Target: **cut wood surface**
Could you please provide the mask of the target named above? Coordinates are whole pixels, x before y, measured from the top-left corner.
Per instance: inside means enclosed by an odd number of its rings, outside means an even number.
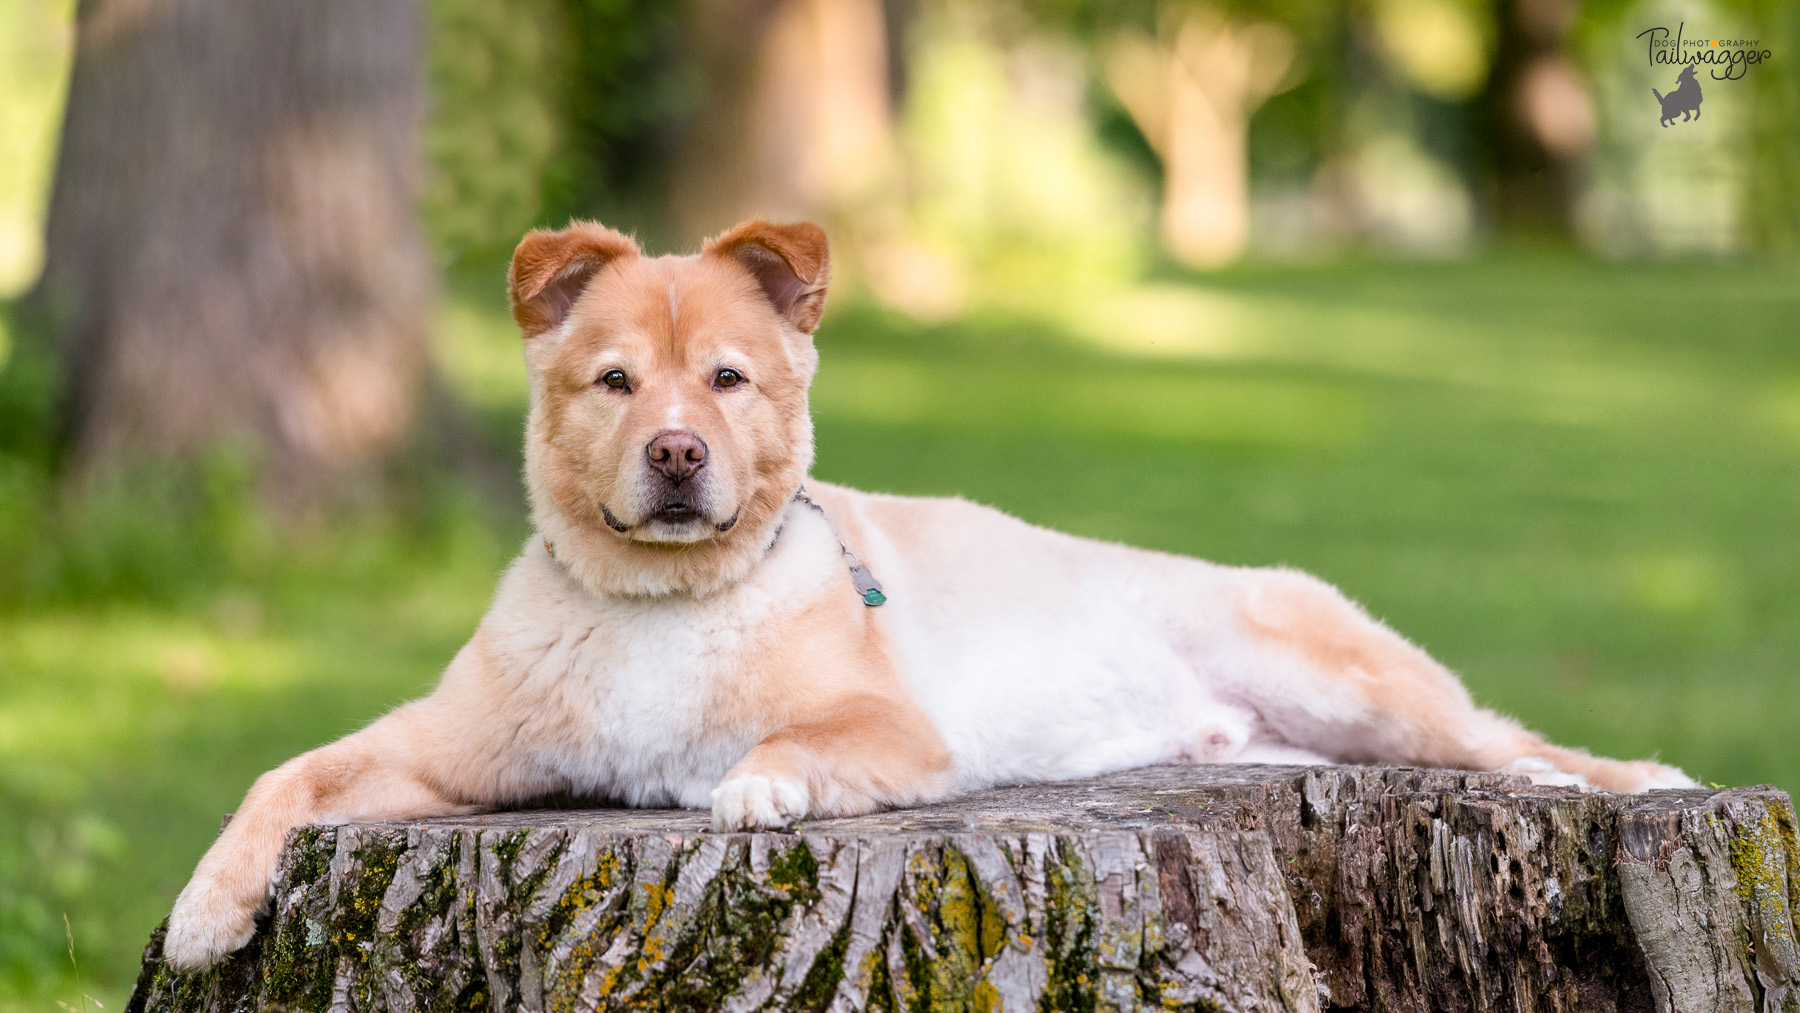
[[[1800,956],[1794,940],[1800,889],[1793,803],[1773,787],[1612,795],[1538,786],[1507,775],[1397,768],[1220,766],[1151,768],[1085,781],[1001,788],[918,809],[804,823],[791,832],[713,834],[703,811],[551,810],[295,830],[281,863],[272,915],[250,946],[208,973],[180,977],[160,963],[161,929],[152,937],[128,1011],[323,1010],[1115,1010],[1768,1010],[1800,1010]]]

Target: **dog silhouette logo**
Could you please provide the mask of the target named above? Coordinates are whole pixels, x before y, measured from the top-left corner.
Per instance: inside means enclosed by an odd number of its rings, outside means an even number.
[[[1684,123],[1690,119],[1699,119],[1700,108],[1703,98],[1696,74],[1697,63],[1689,63],[1678,76],[1676,88],[1666,96],[1652,88],[1652,92],[1661,105],[1661,125],[1666,128],[1678,115]]]

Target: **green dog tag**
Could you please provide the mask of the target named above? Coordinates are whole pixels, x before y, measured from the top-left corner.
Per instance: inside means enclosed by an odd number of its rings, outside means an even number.
[[[855,588],[867,606],[879,606],[887,600],[879,583],[865,566],[858,563],[849,569]]]

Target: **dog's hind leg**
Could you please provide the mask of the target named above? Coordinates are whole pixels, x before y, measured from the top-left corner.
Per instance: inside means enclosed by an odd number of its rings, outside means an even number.
[[[1323,582],[1294,570],[1234,570],[1230,579],[1236,611],[1224,654],[1223,686],[1237,701],[1251,707],[1280,742],[1348,762],[1384,762],[1456,768],[1516,771],[1541,782],[1575,784],[1625,792],[1693,784],[1681,771],[1657,763],[1616,761],[1553,745],[1507,718],[1476,705],[1455,675]]]

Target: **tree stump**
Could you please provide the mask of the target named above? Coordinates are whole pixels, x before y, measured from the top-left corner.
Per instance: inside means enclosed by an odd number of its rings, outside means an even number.
[[[703,811],[549,810],[294,831],[280,866],[273,913],[247,948],[208,973],[179,977],[160,962],[161,929],[152,937],[128,1011],[327,1010],[1130,1010],[1788,1010],[1800,1007],[1800,955],[1794,942],[1800,867],[1791,799],[1772,787],[1611,795],[1535,786],[1510,775],[1397,768],[1223,766],[1150,768],[1091,780],[991,790],[925,808],[806,823],[788,833],[712,834]]]

